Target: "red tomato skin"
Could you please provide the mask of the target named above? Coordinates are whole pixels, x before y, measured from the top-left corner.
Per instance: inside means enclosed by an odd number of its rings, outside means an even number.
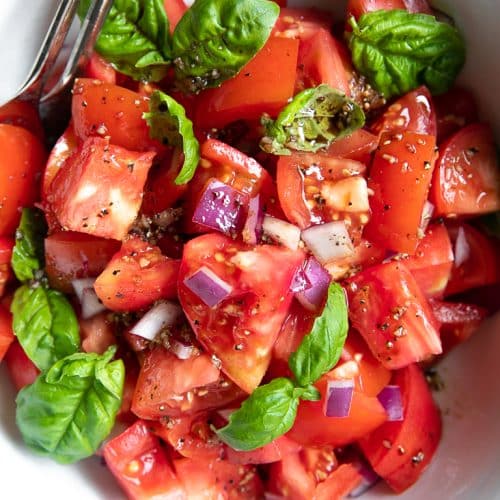
[[[94,288],[98,297],[108,309],[118,312],[135,311],[149,306],[159,299],[174,299],[176,295],[177,279],[180,262],[162,255],[159,248],[144,241],[137,237],[133,237],[123,242],[121,249],[115,254],[95,281]]]
[[[430,200],[435,206],[434,216],[445,216],[452,217],[463,215],[477,215],[500,210],[500,169],[498,164],[496,148],[491,127],[485,124],[475,123],[462,128],[442,144],[439,149],[439,156],[434,174],[430,196]]]
[[[120,247],[120,242],[110,239],[101,238],[83,233],[70,231],[63,231],[50,234],[44,241],[45,255],[45,269],[51,286],[66,293],[73,293],[72,280],[77,279],[97,276],[104,270],[107,264]]]
[[[225,451],[228,461],[234,464],[264,464],[276,462],[282,460],[284,456],[300,451],[301,445],[293,441],[286,436],[281,436],[264,446],[251,451],[237,451],[228,446],[225,447]]]
[[[14,238],[4,237],[0,236],[0,298],[2,297],[5,291],[5,288],[9,280],[12,278],[13,274],[11,268],[11,259],[14,242]]]
[[[478,328],[488,314],[487,309],[473,304],[460,303],[456,302],[448,302],[437,300],[432,300],[431,303],[434,315],[441,325],[440,330],[440,335],[443,347],[443,353],[447,353],[459,344],[467,340]]]
[[[286,7],[280,9],[280,15],[274,26],[271,36],[290,38],[296,38],[302,41],[312,37],[320,29],[330,30],[333,24],[333,18],[331,12],[320,9],[314,7],[310,8],[300,8]]]
[[[345,288],[349,302],[349,315],[352,326],[361,334],[375,357],[387,368],[393,370],[424,360],[435,354],[440,354],[442,349],[437,329],[438,325],[429,304],[412,275],[403,262],[390,262],[369,268],[347,280]]]
[[[455,247],[459,231],[463,231],[463,234],[468,254],[459,265],[455,262],[452,268],[451,276],[446,288],[445,293],[446,297],[453,295],[472,289],[500,282],[500,263],[498,257],[500,251],[498,242],[490,238],[474,227],[466,223],[459,224],[450,224],[448,228],[453,247]]]
[[[347,3],[347,14],[346,19],[348,20],[352,16],[357,19],[367,12],[371,12],[379,10],[384,10],[405,9],[405,5],[404,0],[349,0]]]
[[[372,154],[376,149],[378,145],[378,137],[364,129],[358,129],[350,135],[336,140],[328,147],[327,152],[328,155],[355,160],[367,165],[370,163]]]
[[[179,21],[187,9],[187,7],[183,0],[164,0],[163,3],[170,27],[170,31],[172,34],[174,30]]]
[[[223,83],[220,87],[203,91],[200,95],[196,111],[194,123],[202,129],[213,128],[221,128],[234,121],[241,120],[258,120],[264,112],[275,118],[293,95],[299,43],[296,39],[271,37],[255,57],[233,78]],[[274,78],[278,70],[280,76],[279,81]]]
[[[88,61],[84,69],[84,74],[86,78],[98,80],[102,82],[115,85],[117,82],[117,73],[110,63],[109,63],[102,57],[96,52],[93,52]]]
[[[0,148],[2,152],[0,159],[0,236],[12,236],[20,220],[22,207],[30,206],[36,201],[38,194],[38,179],[43,169],[46,159],[46,152],[40,140],[28,130],[17,126],[0,123]]]
[[[84,140],[90,137],[101,136],[109,136],[112,144],[134,151],[143,151],[147,150],[162,151],[164,146],[149,138],[149,128],[142,115],[149,110],[148,98],[123,87],[87,78],[80,78],[75,80],[72,102],[72,114],[75,133],[80,140]]]
[[[180,302],[199,341],[207,351],[221,360],[222,370],[243,390],[250,393],[258,386],[270,362],[272,348],[285,318],[293,296],[289,289],[295,272],[305,259],[302,251],[292,251],[283,247],[264,245],[252,247],[218,234],[208,234],[193,239],[186,244],[179,273],[178,290]],[[207,267],[232,287],[232,292],[217,308],[210,308],[184,284],[184,280],[203,266]]]
[[[419,230],[423,208],[428,194],[436,157],[435,150],[436,145],[434,136],[405,132],[394,135],[388,133],[381,136],[379,149],[376,151],[371,169],[368,185],[375,193],[370,200],[372,214],[363,234],[366,238],[383,247],[399,252],[413,254],[419,241]]]
[[[437,129],[436,114],[432,98],[430,92],[425,86],[422,86],[406,94],[390,105],[384,113],[370,126],[370,131],[378,135],[384,132],[398,133],[403,132],[412,132],[437,136]]]
[[[38,369],[27,356],[18,341],[16,339],[10,346],[4,357],[5,363],[9,377],[17,391],[28,385],[33,384],[40,373]]]
[[[132,403],[132,411],[139,417],[153,420],[166,416],[180,416],[184,413],[189,414],[192,399],[188,393],[218,381],[220,372],[207,353],[195,355],[185,360],[181,360],[164,348],[152,348],[146,354],[139,375]]]
[[[37,108],[27,101],[22,101],[17,99],[7,103],[0,107],[0,123],[7,124],[24,128],[32,133],[36,136],[43,142],[44,140],[44,130]]]
[[[424,237],[418,244],[415,254],[404,260],[406,266],[412,274],[426,297],[443,297],[447,285],[451,275],[454,260],[453,251],[447,229],[443,224],[433,224],[428,229]]]
[[[85,319],[79,318],[79,322],[82,350],[87,353],[91,352],[95,353],[102,354],[112,345],[116,345],[117,341],[115,330],[115,324],[109,314],[109,313],[104,312]]]
[[[350,94],[350,88],[348,82],[346,67],[343,60],[338,42],[334,39],[329,30],[320,28],[314,35],[307,39],[302,41],[299,48],[298,57],[299,78],[302,82],[303,88],[308,88],[317,86],[321,84],[327,84],[349,96]]]
[[[85,141],[77,153],[72,156],[64,168],[60,169],[51,183],[47,197],[47,205],[57,218],[64,230],[78,231],[97,236],[119,240],[123,239],[129,230],[138,213],[142,199],[143,188],[154,156],[153,152],[133,152],[112,144],[106,139],[94,137]]]
[[[0,362],[1,362],[10,346],[15,339],[14,334],[12,330],[12,316],[8,310],[4,307],[0,305]]]
[[[424,376],[417,365],[411,365],[395,372],[392,383],[399,386],[402,394],[404,414],[404,421],[386,422],[371,434],[363,438],[359,442],[361,449],[373,468],[387,483],[397,493],[401,493],[412,485],[418,478],[431,459],[438,445],[441,435],[441,417]]]
[[[316,500],[328,500],[339,499],[348,497],[350,492],[362,482],[363,476],[355,465],[351,463],[342,464],[332,472],[328,476],[325,480],[317,485],[314,498]]]
[[[292,428],[287,434],[291,439],[305,446],[342,446],[353,443],[385,422],[386,414],[384,409],[376,397],[371,397],[356,388],[353,395],[349,416],[345,418],[329,417],[325,415],[323,407],[325,402],[327,383],[328,378],[338,378],[332,371],[314,384],[321,393],[321,401],[300,401],[296,419]]]
[[[159,441],[149,430],[146,421],[139,420],[121,434],[104,445],[103,454],[106,464],[128,497],[134,500],[145,500],[154,498],[184,499],[185,495],[184,489],[171,467],[166,453],[161,446]]]

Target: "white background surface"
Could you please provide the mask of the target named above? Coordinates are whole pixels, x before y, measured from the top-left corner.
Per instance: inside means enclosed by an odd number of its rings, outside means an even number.
[[[399,498],[406,500],[439,499],[483,500],[500,499],[500,392],[497,386],[500,357],[500,320],[497,319],[446,360],[440,371],[447,388],[439,396],[440,405],[444,412],[444,435],[435,460],[415,487]],[[0,367],[0,442],[1,499],[74,500],[111,500],[123,498],[109,474],[98,458],[89,459],[76,466],[60,466],[47,459],[34,456],[23,447],[14,423],[14,394],[3,368]],[[438,4],[452,6],[455,18],[465,31],[468,49],[468,62],[462,78],[478,90],[485,116],[496,125],[497,137],[500,138],[500,104],[497,91],[500,74],[498,24],[500,17],[500,2],[496,0],[447,0]],[[48,22],[47,10],[56,5],[56,0],[0,0],[0,62],[2,69],[0,84],[0,100],[19,87],[27,73]],[[292,2],[296,4],[333,5],[340,10],[343,2],[326,1]],[[381,489],[362,497],[367,500],[385,496],[386,490]]]

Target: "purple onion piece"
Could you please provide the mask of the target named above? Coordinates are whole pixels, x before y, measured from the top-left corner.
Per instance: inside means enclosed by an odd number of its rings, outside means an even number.
[[[404,416],[401,392],[399,386],[395,385],[386,385],[382,390],[377,397],[379,401],[386,411],[388,421],[400,421],[404,420]]]
[[[327,270],[313,257],[310,257],[307,261],[303,270],[305,280],[308,285],[303,290],[299,290],[296,297],[305,308],[312,311],[317,311],[322,307],[325,301],[329,285],[331,281],[331,277]]]
[[[292,282],[290,286],[290,291],[296,293],[301,292],[311,287],[311,283],[308,280],[306,276],[304,267],[299,267],[296,272],[293,278]]]
[[[325,398],[324,412],[325,416],[330,417],[344,418],[349,416],[352,400],[354,388],[354,382],[351,378],[350,380],[329,380],[327,384],[326,399]]]
[[[360,461],[355,464],[359,472],[362,477],[361,483],[351,491],[348,496],[350,498],[357,498],[373,487],[380,479],[376,472],[364,461]]]
[[[242,231],[242,239],[247,243],[256,245],[262,236],[262,224],[264,216],[261,206],[259,194],[249,200],[247,216]]]
[[[245,221],[246,209],[248,205],[248,196],[213,178],[206,187],[201,196],[192,218],[193,222],[228,235],[234,235],[240,232],[243,227]]]
[[[216,306],[230,294],[232,290],[232,286],[223,280],[207,267],[203,266],[197,271],[189,277],[184,280],[184,285],[200,298],[206,305],[212,308]]]

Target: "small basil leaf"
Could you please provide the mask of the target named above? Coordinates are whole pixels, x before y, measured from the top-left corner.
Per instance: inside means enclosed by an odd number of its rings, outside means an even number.
[[[218,86],[225,80],[235,76],[248,61],[263,47],[269,36],[279,14],[279,7],[275,2],[267,0],[197,0],[181,19],[174,30],[172,46],[175,70],[179,86],[191,92],[197,92],[205,88]]]
[[[149,106],[150,112],[143,114],[150,128],[150,136],[161,141],[162,143],[183,148],[184,162],[182,168],[175,180],[175,184],[183,184],[188,182],[193,176],[200,158],[199,149],[199,144],[193,132],[193,125],[190,119],[186,115],[184,107],[171,97],[160,91],[155,91],[151,96]]]
[[[48,456],[61,463],[72,463],[92,455],[110,432],[121,404],[124,379],[124,366],[122,360],[111,361],[117,348],[112,347],[102,355],[91,353],[76,353],[57,362],[46,372],[39,376],[34,383],[22,389],[17,396],[16,422],[26,444],[37,453]]]
[[[323,83],[315,88],[306,89],[295,96],[293,100],[283,109],[275,121],[263,117],[262,122],[265,127],[267,135],[261,141],[260,146],[265,152],[281,155],[290,155],[292,150],[314,152],[326,148],[336,139],[351,133],[364,125],[365,117],[361,108],[344,94]]]
[[[79,350],[80,345],[79,328],[75,314],[72,307],[64,295],[57,291],[46,288],[42,286],[31,287],[24,285],[16,290],[11,306],[13,317],[13,330],[26,354],[41,371],[46,370],[56,361]]]
[[[372,86],[389,98],[395,95],[401,95],[423,84],[429,88],[432,94],[444,93],[450,88],[465,62],[465,46],[464,41],[457,29],[449,24],[437,21],[435,17],[424,14],[410,13],[404,10],[396,10],[388,11],[380,10],[362,15],[357,23],[352,17],[350,21],[354,31],[347,35],[353,63],[356,69],[368,79]]]
[[[268,384],[259,387],[242,403],[241,407],[230,415],[228,424],[217,431],[219,438],[233,448],[237,450],[251,450],[261,447],[287,432],[292,426],[295,419],[299,401],[296,389],[291,381],[286,378],[275,378]]]
[[[318,389],[312,385],[305,387],[301,387],[295,388],[294,393],[295,396],[303,400],[312,401],[318,401],[321,399],[321,395]]]
[[[336,283],[330,283],[326,304],[321,315],[315,319],[311,332],[304,337],[297,350],[289,357],[289,366],[300,386],[305,387],[315,382],[325,373],[332,369],[339,360],[347,335],[348,327],[347,305],[345,294],[341,286]]]
[[[170,60],[170,41],[169,24],[162,0],[115,0],[107,16],[95,45],[96,50],[119,71],[137,80],[148,81],[159,81],[166,75]],[[86,15],[91,0],[82,0],[79,5],[79,14],[82,19]]]
[[[47,232],[47,228],[43,212],[37,209],[24,208],[22,212],[20,223],[16,231],[15,240],[11,261],[12,268],[18,280],[22,282],[35,279],[36,272],[42,269],[44,265],[44,238]]]

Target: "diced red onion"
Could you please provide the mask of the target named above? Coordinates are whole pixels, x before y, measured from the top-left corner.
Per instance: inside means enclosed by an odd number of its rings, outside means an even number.
[[[362,477],[361,483],[350,492],[348,496],[350,498],[357,498],[373,487],[379,480],[380,478],[372,468],[365,462],[358,461],[356,464],[358,471]]]
[[[260,239],[262,232],[262,224],[264,216],[260,203],[260,196],[258,195],[250,199],[249,203],[247,216],[242,231],[242,239],[247,243],[255,245]]]
[[[301,236],[300,228],[286,221],[267,215],[265,215],[262,224],[262,228],[265,234],[271,238],[274,241],[283,245],[292,250],[297,250]]]
[[[190,358],[194,355],[196,348],[191,344],[185,344],[171,337],[169,340],[170,347],[170,351],[177,356],[178,359],[185,360]]]
[[[297,269],[297,270],[293,278],[292,282],[290,286],[290,291],[296,293],[301,292],[311,287],[311,285],[307,279],[305,273],[305,268],[301,267]]]
[[[178,304],[168,301],[156,303],[130,330],[132,334],[137,335],[148,340],[153,340],[160,331],[164,328],[174,325],[178,319],[182,312],[182,310]]]
[[[243,226],[245,217],[245,208],[248,204],[248,196],[221,182],[216,179],[212,179],[206,187],[203,192],[193,214],[192,221],[211,229],[227,234],[232,235],[240,232]]]
[[[430,202],[426,200],[423,209],[420,222],[419,229],[422,233],[422,236],[426,231],[428,226],[432,218],[435,209],[434,205]]]
[[[79,301],[82,302],[83,292],[86,289],[93,289],[94,284],[95,282],[95,278],[83,278],[79,279],[76,279],[72,280],[72,286]]]
[[[83,319],[87,319],[96,315],[97,314],[106,310],[106,308],[98,297],[93,288],[84,288],[82,293],[81,302],[81,316]]]
[[[459,267],[469,258],[470,254],[470,247],[465,234],[463,227],[459,227],[455,243],[454,254],[454,263],[455,267]]]
[[[232,286],[223,280],[207,267],[203,266],[197,271],[189,277],[184,280],[184,285],[199,297],[204,303],[210,307],[215,307],[232,292]]]
[[[328,272],[314,257],[310,257],[307,261],[304,268],[304,276],[305,280],[308,285],[303,290],[296,293],[296,297],[305,308],[312,311],[316,311],[321,308],[324,303],[331,278]]]
[[[348,257],[354,254],[354,248],[346,227],[344,221],[336,221],[318,225],[314,225],[302,231],[301,237],[315,257],[322,265],[332,261]]]
[[[402,421],[404,417],[403,407],[401,394],[400,387],[396,385],[386,385],[382,390],[377,397],[379,401],[386,411],[388,421]]]
[[[354,388],[354,382],[351,378],[350,380],[328,380],[327,387],[324,409],[324,414],[328,417],[344,418],[349,416],[352,400]]]

